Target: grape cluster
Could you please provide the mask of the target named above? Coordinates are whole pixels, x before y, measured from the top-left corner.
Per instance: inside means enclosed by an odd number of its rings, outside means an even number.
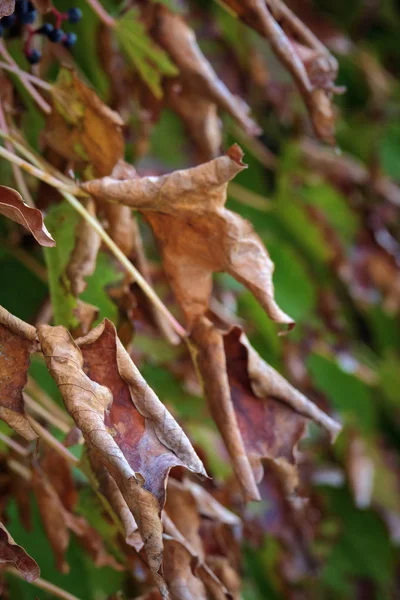
[[[0,38],[7,31],[8,36],[13,37],[20,36],[24,36],[24,53],[27,59],[30,64],[37,64],[41,58],[41,51],[32,47],[32,42],[35,35],[40,35],[45,37],[52,43],[62,43],[66,48],[70,48],[77,42],[77,37],[75,33],[66,33],[61,29],[63,22],[67,22],[71,24],[75,24],[79,22],[82,16],[80,8],[74,7],[63,13],[59,12],[54,6],[51,11],[55,18],[55,24],[45,23],[41,27],[33,28],[37,17],[37,12],[33,4],[28,0],[16,0],[15,10],[12,15],[4,17],[0,20]]]

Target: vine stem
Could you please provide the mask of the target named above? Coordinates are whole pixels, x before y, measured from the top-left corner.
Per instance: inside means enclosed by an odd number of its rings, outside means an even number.
[[[79,598],[73,595],[52,583],[42,578],[38,578],[32,581],[31,580],[31,585],[35,586],[41,589],[62,600],[80,600]],[[25,579],[24,578],[17,569],[12,568],[8,568],[7,572],[21,579]]]
[[[12,152],[8,151],[4,147],[0,146],[0,156],[12,163],[13,163],[20,167],[33,176],[56,188],[61,192],[67,192],[87,196],[77,185],[69,185],[62,182],[38,168],[29,163]]]
[[[87,0],[87,2],[95,13],[96,13],[99,18],[106,26],[110,28],[114,28],[116,24],[116,20],[107,12],[98,0]]]
[[[52,85],[45,81],[31,74],[26,72],[21,69],[15,64],[7,64],[6,62],[0,61],[0,69],[2,69],[12,73],[16,75],[20,78],[25,78],[29,82],[47,91],[51,91]]]
[[[19,71],[18,75],[21,82],[24,86],[27,91],[30,95],[35,101],[42,111],[46,114],[50,114],[52,111],[51,107],[38,92],[33,86],[30,81],[26,77],[24,71],[20,70],[17,64],[8,52],[3,42],[0,39],[0,53],[9,64],[14,67]]]
[[[149,299],[169,321],[180,338],[184,338],[188,335],[186,331],[179,323],[160,299],[146,280],[130,261],[106,232],[97,219],[90,214],[81,203],[77,200],[76,195],[87,197],[87,194],[76,185],[65,184],[58,179],[38,168],[11,152],[0,146],[0,155],[7,160],[18,165],[32,175],[54,187],[63,195],[66,200],[90,225],[98,234],[105,244],[118,260],[127,272],[138,284],[144,293]]]
[[[78,200],[71,194],[60,189],[61,194],[90,225],[98,234],[109,249],[120,262],[125,269],[140,286],[142,290],[149,299],[168,320],[178,335],[182,338],[186,337],[187,332],[179,323],[160,299],[146,280],[130,261],[106,232],[96,218],[92,216]]]
[[[64,446],[46,429],[41,425],[33,418],[29,415],[26,415],[32,428],[43,441],[51,447],[59,454],[71,464],[75,467],[80,461]]]

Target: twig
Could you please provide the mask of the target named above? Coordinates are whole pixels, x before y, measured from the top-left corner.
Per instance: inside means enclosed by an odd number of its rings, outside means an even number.
[[[61,407],[57,405],[53,399],[38,385],[36,381],[29,376],[28,381],[26,388],[29,394],[32,396],[50,412],[56,416],[59,420],[63,420],[66,425],[72,428],[72,423],[69,418],[66,412],[63,411]]]
[[[258,139],[248,135],[239,127],[235,124],[232,124],[230,128],[233,134],[246,149],[265,167],[271,170],[275,170],[278,164],[278,160],[275,154],[274,154],[263,144]]]
[[[20,77],[25,77],[26,80],[37,86],[42,88],[47,91],[51,91],[52,85],[45,81],[31,74],[26,72],[21,69],[16,65],[8,64],[0,60],[0,69],[2,69],[12,73]]]
[[[55,438],[52,434],[29,415],[26,415],[32,428],[39,437],[70,463],[73,465],[77,465],[79,461],[72,453]]]
[[[38,578],[30,582],[30,584],[37,587],[62,600],[80,600],[79,598],[73,595],[52,583],[42,578]],[[8,568],[7,572],[21,579],[24,579],[23,575],[16,569],[12,568]]]
[[[43,418],[49,423],[54,426],[65,434],[69,433],[70,428],[63,420],[59,419],[34,400],[28,394],[24,393],[23,395],[25,403],[32,411]]]
[[[186,331],[178,322],[137,269],[133,265],[102,227],[98,220],[90,214],[80,202],[70,193],[60,190],[64,197],[76,210],[93,228],[99,235],[106,245],[126,270],[140,286],[142,290],[149,299],[169,321],[178,335],[183,338],[187,335]]]
[[[0,156],[17,165],[33,176],[43,181],[49,185],[56,188],[61,191],[72,193],[76,195],[87,196],[79,187],[74,184],[68,185],[60,181],[51,175],[48,174],[24,160],[13,153],[0,146]]]
[[[3,42],[0,39],[0,53],[9,64],[19,70],[19,77],[21,82],[24,86],[27,91],[35,101],[39,107],[44,113],[49,114],[52,112],[51,106],[47,103],[44,99],[33,86],[25,75],[24,71],[20,70],[17,64],[8,52]]]
[[[25,448],[8,436],[0,432],[0,440],[2,441],[20,455],[24,457],[26,457],[29,453],[28,449]]]
[[[106,26],[110,28],[114,28],[116,24],[116,20],[107,12],[98,0],[87,0],[87,2],[95,13],[96,13],[99,18]]]
[[[25,250],[19,247],[14,247],[9,243],[1,239],[1,245],[9,250],[10,253],[19,261],[33,273],[37,276],[37,278],[47,284],[48,280],[46,268],[35,258]]]
[[[27,204],[34,207],[34,203],[24,178],[20,169],[16,164],[12,164],[12,168],[15,181],[18,189]],[[0,100],[0,127],[8,134],[8,127],[5,115],[3,108],[2,102]],[[13,151],[13,146],[11,141],[5,139],[5,146],[9,151]]]
[[[7,461],[7,465],[11,471],[15,472],[17,474],[25,480],[28,481],[32,480],[31,479],[31,473],[29,469],[18,461],[14,459],[10,458]]]
[[[252,207],[261,211],[266,212],[270,211],[272,207],[270,200],[266,199],[262,196],[234,182],[230,182],[228,189],[228,196],[230,196],[234,199],[244,204]]]

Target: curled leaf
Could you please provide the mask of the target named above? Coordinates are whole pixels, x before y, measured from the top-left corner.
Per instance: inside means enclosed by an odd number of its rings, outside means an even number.
[[[165,271],[178,301],[184,312],[189,327],[207,311],[212,287],[212,276],[214,272],[227,272],[244,285],[252,292],[273,321],[294,326],[293,320],[281,310],[275,302],[272,275],[274,266],[265,248],[249,222],[224,207],[226,201],[228,182],[246,167],[242,162],[242,150],[235,144],[227,154],[194,168],[175,172],[159,177],[136,177],[121,182],[109,177],[84,183],[83,188],[91,194],[136,208],[144,213],[151,225],[160,247]]]
[[[249,108],[243,100],[234,96],[218,76],[200,49],[193,31],[181,16],[170,11],[166,6],[158,5],[156,9],[155,24],[151,31],[157,40],[167,51],[179,69],[178,85],[182,84],[192,97],[196,96],[201,100],[216,104],[221,109],[229,113],[249,135],[257,135],[261,133],[259,126],[249,117]],[[196,119],[196,104],[192,106],[193,118],[192,120],[188,112],[187,98],[185,108],[178,95],[176,101],[186,116],[186,120],[195,136],[199,138],[200,132],[194,132],[194,123]],[[208,111],[211,118],[214,114],[211,107]],[[214,127],[214,122],[210,119],[210,126]]]
[[[4,186],[0,186],[0,213],[10,219],[26,228],[33,235],[40,245],[50,247],[55,246],[55,242],[51,235],[44,224],[42,213],[38,209],[31,207],[24,203],[21,195],[14,189]]]
[[[2,523],[0,523],[0,565],[14,566],[28,582],[32,582],[40,576],[40,571],[39,567],[33,558],[27,554],[25,550],[15,542]]]
[[[27,440],[37,439],[37,435],[33,431],[25,414],[23,395],[23,390],[27,382],[30,359],[30,354],[36,350],[36,329],[11,314],[0,306],[0,418]]]
[[[340,430],[340,426],[307,399],[258,356],[237,326],[226,334],[219,330],[206,318],[197,322],[191,334],[196,347],[195,356],[211,412],[224,440],[245,497],[252,499],[260,499],[257,484],[262,478],[262,459],[272,460],[285,472],[288,490],[293,490],[297,486],[296,459],[296,447],[304,432],[307,418],[312,419],[327,429],[333,438]]]
[[[66,68],[62,68],[52,89],[53,110],[47,118],[44,136],[47,144],[62,156],[69,160],[91,165],[95,173],[100,176],[109,174],[118,160],[123,156],[124,146],[122,131],[123,122],[120,116],[101,101],[94,91],[87,86],[77,77],[76,73]]]
[[[4,17],[5,16],[9,16],[14,13],[15,9],[15,0],[0,0],[0,18]]]

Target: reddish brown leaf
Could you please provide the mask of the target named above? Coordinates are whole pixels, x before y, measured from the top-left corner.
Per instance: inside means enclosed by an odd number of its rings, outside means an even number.
[[[207,311],[212,285],[213,272],[228,272],[251,291],[266,311],[272,320],[293,326],[293,320],[275,304],[272,277],[274,266],[265,248],[249,222],[225,208],[228,182],[244,168],[241,149],[235,144],[226,155],[194,168],[175,172],[159,177],[138,177],[120,181],[108,177],[83,184],[87,192],[106,199],[129,205],[142,211],[150,222],[162,253],[164,268],[178,301],[184,312],[189,327]]]
[[[25,550],[15,542],[2,523],[0,523],[0,565],[14,566],[28,582],[32,582],[40,576],[40,571],[39,567],[33,558],[27,554]]]
[[[197,349],[196,358],[206,397],[213,417],[222,435],[244,494],[248,499],[260,499],[257,484],[262,478],[262,459],[274,460],[286,474],[288,489],[294,490],[297,482],[295,453],[297,444],[304,432],[307,416],[327,428],[332,436],[338,433],[341,427],[321,411],[260,358],[237,327],[225,334],[217,329],[209,320],[203,318],[197,322],[192,332],[192,337]]]
[[[30,441],[37,438],[29,423],[24,410],[23,390],[27,382],[28,370],[30,363],[30,354],[36,350],[36,329],[10,314],[0,305],[0,418],[5,421],[21,435]]]
[[[28,229],[41,246],[51,247],[55,246],[55,242],[51,235],[48,231],[44,223],[42,214],[38,209],[30,207],[24,203],[21,195],[14,189],[4,186],[0,186],[0,213]]]
[[[170,468],[174,465],[183,465],[195,472],[204,473],[204,469],[185,434],[143,379],[118,339],[113,325],[107,320],[79,341],[85,356],[85,365],[90,377],[83,370],[84,361],[81,352],[65,328],[40,325],[38,331],[42,349],[49,370],[61,390],[67,410],[73,417],[88,445],[109,472],[117,484],[138,525],[143,540],[149,566],[161,590],[165,593],[165,585],[158,573],[162,558],[162,529],[159,515],[164,501],[166,480]]]

